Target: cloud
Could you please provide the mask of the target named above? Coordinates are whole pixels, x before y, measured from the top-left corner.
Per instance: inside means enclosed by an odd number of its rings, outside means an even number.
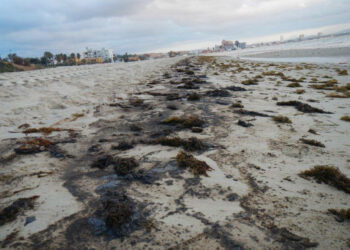
[[[271,0],[137,0],[35,0],[28,1],[19,0],[1,0],[0,15],[0,54],[7,54],[10,50],[26,55],[39,55],[46,49],[55,52],[81,51],[85,46],[113,48],[117,52],[140,52],[176,46],[186,48],[191,44],[202,45],[209,41],[219,41],[223,39],[233,39],[250,38],[269,35],[297,30],[350,22],[350,6],[348,0],[295,0],[291,1]]]

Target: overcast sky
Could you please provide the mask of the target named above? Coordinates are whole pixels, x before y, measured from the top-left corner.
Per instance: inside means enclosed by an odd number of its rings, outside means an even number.
[[[325,26],[324,31],[335,31],[350,27],[350,0],[0,0],[0,54],[2,58],[10,52],[25,56],[40,56],[46,49],[54,53],[63,52],[81,52],[85,47],[100,48],[112,48],[116,53],[133,52],[164,51],[171,49],[181,49],[204,48],[219,42],[223,39],[253,41],[276,38],[281,34],[292,35],[296,32],[315,32]]]

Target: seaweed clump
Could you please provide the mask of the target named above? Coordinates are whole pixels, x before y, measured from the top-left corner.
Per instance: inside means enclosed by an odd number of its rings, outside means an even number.
[[[193,115],[191,115],[187,117],[184,116],[182,117],[173,116],[166,119],[161,122],[162,124],[175,125],[180,125],[186,128],[199,127],[203,126],[204,122],[204,121]]]
[[[295,93],[301,95],[299,94],[304,94],[305,92],[305,90],[303,89],[297,89],[295,92]]]
[[[144,100],[143,100],[139,98],[133,98],[129,99],[130,106],[131,105],[137,107],[139,107],[143,105],[144,104]]]
[[[119,143],[118,146],[114,146],[113,149],[115,149],[123,151],[131,149],[135,146],[132,145],[132,143],[125,141],[123,141]]]
[[[225,89],[214,89],[216,90],[211,90],[206,92],[206,95],[212,97],[229,97],[233,95],[228,91]]]
[[[190,170],[196,175],[203,175],[207,177],[208,177],[207,171],[212,171],[213,169],[205,162],[197,159],[192,155],[183,151],[181,151],[177,154],[176,158],[177,162],[180,167],[192,169]]]
[[[246,79],[248,80],[243,80],[241,83],[241,84],[246,85],[257,85],[258,84],[258,80],[256,79]]]
[[[187,100],[191,101],[195,101],[200,100],[200,95],[196,93],[190,93],[187,98]]]
[[[274,116],[272,119],[277,123],[292,123],[292,122],[289,118],[285,116],[280,115],[278,116]]]
[[[33,197],[25,198],[21,198],[12,203],[11,205],[5,208],[1,211],[0,212],[0,226],[1,226],[9,222],[14,221],[21,212],[25,210],[33,209],[35,204],[35,200],[40,197],[38,196],[31,196]]]
[[[337,69],[336,70],[339,76],[343,76],[348,75],[348,71],[344,69],[345,70]]]
[[[45,134],[47,135],[52,133],[53,132],[63,131],[65,129],[50,127],[42,127],[40,128],[30,128],[23,131],[24,134],[36,133],[40,133]]]
[[[235,102],[237,103],[232,103],[231,107],[234,108],[244,108],[244,105],[239,102]]]
[[[48,140],[41,138],[33,138],[35,139],[28,140],[23,143],[24,144],[14,150],[16,154],[33,154],[41,152],[47,150],[50,145],[52,145],[52,142]]]
[[[194,137],[192,137],[188,139],[182,139],[178,137],[168,138],[170,137],[160,137],[160,138],[154,140],[152,143],[159,144],[166,146],[177,147],[182,147],[186,150],[191,151],[202,150],[206,148],[202,141]]]
[[[344,116],[340,118],[342,120],[348,122],[350,122],[350,116]]]
[[[336,168],[332,166],[324,165],[320,166],[316,166],[313,168],[299,173],[299,176],[306,179],[313,178],[319,183],[323,183],[336,187],[337,189],[345,191],[346,193],[350,193],[350,179],[348,178]]]
[[[350,96],[350,92],[344,92],[340,94],[333,92],[328,94],[327,93],[326,97],[335,98],[349,98]]]
[[[126,175],[130,173],[135,168],[139,166],[139,164],[136,160],[136,159],[132,157],[130,158],[123,158],[119,157],[115,159],[114,160],[114,169],[117,174],[122,175]]]
[[[234,111],[235,113],[248,116],[254,116],[265,117],[269,117],[269,115],[268,115],[254,111],[250,111],[242,109]]]
[[[246,89],[238,86],[230,86],[225,88],[228,90],[233,91],[235,92],[236,91],[246,91]]]
[[[254,125],[248,122],[242,121],[244,120],[239,120],[237,123],[239,126],[246,127],[246,128],[251,127]]]
[[[112,194],[108,194],[108,198],[103,201],[103,206],[106,212],[106,224],[110,229],[111,227],[116,235],[122,236],[126,234],[127,229],[126,224],[132,220],[133,210],[133,205],[130,199],[125,195],[118,193],[114,193]]]
[[[350,208],[348,209],[329,209],[328,211],[334,215],[335,215],[341,220],[339,221],[350,220]]]
[[[92,163],[91,167],[94,168],[104,169],[108,167],[108,166],[113,164],[114,162],[114,161],[113,157],[109,155],[104,155],[106,156],[103,156],[97,159],[97,160]]]
[[[320,147],[324,148],[326,146],[322,143],[312,139],[307,139],[303,138],[299,140],[305,144],[307,144],[313,146]]]
[[[298,87],[302,87],[303,86],[299,83],[297,82],[293,82],[289,84],[288,83],[287,87],[294,88]]]
[[[277,105],[280,106],[293,106],[299,111],[306,113],[323,113],[332,114],[329,112],[327,112],[321,109],[313,107],[311,105],[303,103],[299,101],[288,101],[284,102],[277,102]]]

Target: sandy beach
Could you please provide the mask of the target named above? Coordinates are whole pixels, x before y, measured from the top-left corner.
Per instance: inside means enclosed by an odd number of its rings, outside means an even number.
[[[180,57],[138,62],[64,67],[32,71],[0,74],[0,167],[0,247],[7,249],[308,249],[350,249],[350,222],[328,210],[350,209],[349,183],[336,187],[299,174],[316,166],[334,166],[349,179],[350,175],[350,123],[340,118],[350,116],[350,64],[324,64],[262,62],[236,58],[236,54],[217,54],[213,56]],[[296,51],[282,52],[265,52],[264,57],[299,55]],[[334,48],[324,56],[337,56],[350,52],[349,47],[340,53]],[[195,168],[186,163],[184,159],[197,159]],[[314,52],[309,50],[299,56],[312,56]],[[195,169],[199,163],[207,169]]]

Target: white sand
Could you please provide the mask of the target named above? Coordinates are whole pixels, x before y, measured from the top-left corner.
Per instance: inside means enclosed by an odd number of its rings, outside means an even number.
[[[200,73],[207,74],[209,84],[203,84],[198,92],[202,94],[209,89],[234,85],[248,88],[247,92],[233,92],[233,97],[218,98],[232,103],[241,100],[245,109],[272,115],[286,115],[292,120],[292,124],[276,124],[270,118],[241,116],[233,112],[233,107],[215,104],[214,98],[207,98],[209,113],[201,112],[196,103],[189,103],[186,99],[176,102],[186,108],[173,111],[174,115],[197,113],[204,117],[208,125],[201,134],[194,134],[187,130],[179,131],[174,134],[186,138],[195,136],[220,147],[195,155],[213,168],[208,177],[201,177],[201,186],[190,186],[198,193],[204,192],[206,197],[197,197],[184,190],[186,180],[193,177],[192,173],[184,172],[181,179],[175,179],[168,175],[153,185],[145,185],[134,181],[127,189],[127,194],[137,201],[147,204],[158,229],[147,233],[139,230],[123,241],[116,239],[107,241],[100,237],[72,243],[71,248],[93,247],[98,248],[143,249],[147,247],[157,250],[172,247],[196,249],[214,249],[227,247],[227,241],[213,237],[213,225],[220,226],[220,235],[248,249],[280,249],[287,246],[277,240],[271,231],[271,224],[318,243],[318,249],[345,249],[348,245],[350,225],[349,221],[340,223],[326,211],[331,208],[350,208],[349,194],[329,186],[300,178],[298,173],[313,166],[327,164],[336,166],[350,178],[350,124],[340,120],[343,115],[350,115],[350,98],[328,98],[325,91],[308,88],[311,78],[323,79],[324,74],[338,80],[340,87],[350,82],[350,76],[338,76],[334,68],[350,69],[347,65],[313,65],[308,69],[295,70],[295,64],[289,63],[272,65],[246,61],[237,62],[246,70],[237,73],[237,67],[231,66],[227,69],[220,69],[220,64],[237,64],[226,53],[226,57],[217,57],[215,65],[202,64]],[[22,157],[2,166],[0,172],[1,176],[19,177],[21,182],[1,183],[1,209],[18,198],[41,195],[34,210],[25,211],[18,219],[1,227],[0,241],[14,231],[19,230],[18,238],[23,235],[22,246],[33,247],[30,236],[43,237],[53,242],[42,246],[53,248],[70,245],[64,233],[75,219],[62,220],[73,214],[82,219],[92,213],[88,201],[99,196],[94,191],[100,185],[106,183],[106,179],[84,177],[73,182],[65,179],[65,173],[75,172],[80,174],[91,173],[89,166],[84,167],[84,157],[94,136],[110,135],[110,130],[120,137],[127,132],[114,129],[118,125],[143,118],[140,113],[110,107],[105,104],[118,102],[123,103],[136,94],[146,102],[154,105],[153,109],[143,111],[156,117],[166,111],[164,103],[157,104],[156,98],[143,92],[176,90],[162,77],[163,73],[172,71],[171,66],[183,58],[175,58],[124,64],[110,64],[59,68],[26,72],[0,74],[0,103],[2,108],[0,112],[0,157],[9,154],[14,146],[12,138],[24,138],[17,126],[28,122],[32,127],[55,126],[73,129],[80,133],[77,143],[62,145],[64,149],[82,160],[81,166],[70,165],[70,161],[51,158],[47,152]],[[133,149],[115,154],[137,158],[142,161],[140,168],[149,169],[158,164],[164,164],[174,159],[179,149],[156,145],[138,145]],[[239,82],[270,70],[274,70],[295,78],[306,77],[301,87],[307,92],[299,95],[284,82],[277,86],[278,76],[263,76],[258,85],[244,86]],[[279,101],[298,100],[334,113],[330,114],[310,114],[298,112],[294,107],[277,106],[274,97]],[[78,186],[91,195],[80,201],[62,185],[67,182]],[[298,140],[303,137],[314,139],[326,144],[324,149],[305,145]],[[236,124],[239,119],[253,123],[255,127],[243,128]],[[36,220],[24,228],[24,221],[26,216],[36,216]],[[155,79],[162,79],[163,83],[151,87],[145,84]],[[231,193],[237,194],[238,199],[229,202],[225,196]],[[68,136],[64,131],[50,135],[56,138],[64,138]],[[113,143],[101,143],[103,150],[108,151]],[[83,113],[83,117],[73,120],[73,113]],[[214,116],[220,117],[217,126],[210,120]],[[41,171],[49,174],[40,178],[34,174]],[[318,135],[307,133],[310,128],[316,129]],[[59,225],[55,228],[40,232],[51,225]],[[148,240],[132,242],[143,237]],[[174,181],[172,185],[165,184],[170,180]],[[318,102],[307,102],[311,98]],[[179,210],[183,205],[187,210]],[[203,192],[204,187],[211,191]]]

